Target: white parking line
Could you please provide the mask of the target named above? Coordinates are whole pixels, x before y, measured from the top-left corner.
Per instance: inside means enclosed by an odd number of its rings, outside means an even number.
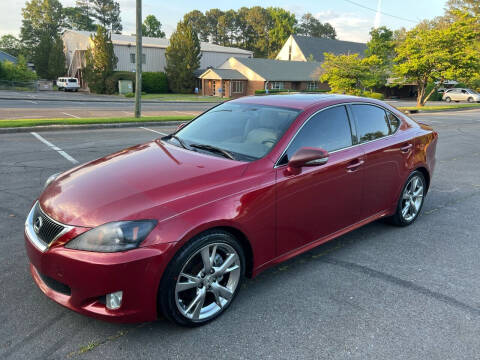
[[[64,114],[71,117],[76,118],[81,118],[78,116],[63,112],[63,114]]]
[[[157,131],[149,128],[144,127],[140,127],[138,128],[142,129],[156,133],[164,136],[168,135],[168,134]]]
[[[31,132],[32,135],[42,142],[48,146],[52,149],[56,151],[65,158],[74,164],[78,164],[79,162],[64,151],[58,147],[51,143],[47,140],[38,134],[34,132]]]

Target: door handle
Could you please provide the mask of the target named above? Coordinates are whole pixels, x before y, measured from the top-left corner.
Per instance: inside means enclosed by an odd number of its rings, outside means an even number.
[[[364,162],[364,160],[360,160],[356,159],[358,160],[350,164],[346,167],[348,172],[352,172],[357,170]]]
[[[410,151],[410,150],[413,146],[412,144],[408,144],[400,148],[401,152],[406,153]]]

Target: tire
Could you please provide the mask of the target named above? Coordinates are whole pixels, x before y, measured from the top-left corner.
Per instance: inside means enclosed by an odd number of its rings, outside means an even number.
[[[447,96],[445,99],[446,102],[450,103],[451,102],[451,98]]]
[[[234,236],[224,230],[210,230],[195,237],[182,247],[168,265],[161,281],[158,293],[158,303],[159,311],[168,319],[180,325],[194,327],[203,325],[213,320],[222,314],[231,304],[238,293],[245,274],[245,258],[243,249]],[[211,271],[205,265],[205,261],[210,261]]]
[[[402,189],[398,202],[395,214],[388,219],[391,224],[398,226],[408,226],[415,222],[419,215],[423,207],[425,197],[427,189],[425,177],[420,171],[414,171],[409,176]],[[411,198],[404,198],[412,194],[411,189],[414,179],[416,179],[421,183],[415,187],[417,191],[421,185],[422,189],[419,197],[412,196]],[[405,210],[409,201],[410,201],[408,209],[405,214]],[[421,200],[417,203],[417,199]],[[411,204],[413,200],[415,204]]]
[[[470,103],[473,103],[474,101],[475,100],[471,97],[470,97],[466,100]]]

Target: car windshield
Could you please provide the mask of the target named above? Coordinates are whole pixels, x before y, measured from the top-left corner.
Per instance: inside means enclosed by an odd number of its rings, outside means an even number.
[[[252,161],[263,157],[269,152],[282,136],[301,110],[252,104],[228,102],[218,106],[200,116],[179,131],[173,136],[163,138],[173,144],[197,151],[208,152],[214,155],[227,157],[242,161]]]
[[[478,95],[479,93],[473,90],[469,89],[468,91],[470,94],[474,94]]]

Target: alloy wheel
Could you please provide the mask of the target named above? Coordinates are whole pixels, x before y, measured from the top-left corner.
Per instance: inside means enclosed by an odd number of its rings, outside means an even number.
[[[233,247],[224,243],[213,243],[202,247],[189,258],[183,267],[177,278],[175,289],[175,299],[176,305],[181,314],[192,321],[204,321],[218,314],[231,300],[239,283],[241,274],[241,262],[238,254]]]
[[[415,174],[410,180],[405,188],[402,196],[401,215],[405,221],[410,222],[414,220],[417,216],[423,203],[425,186],[421,177]]]

